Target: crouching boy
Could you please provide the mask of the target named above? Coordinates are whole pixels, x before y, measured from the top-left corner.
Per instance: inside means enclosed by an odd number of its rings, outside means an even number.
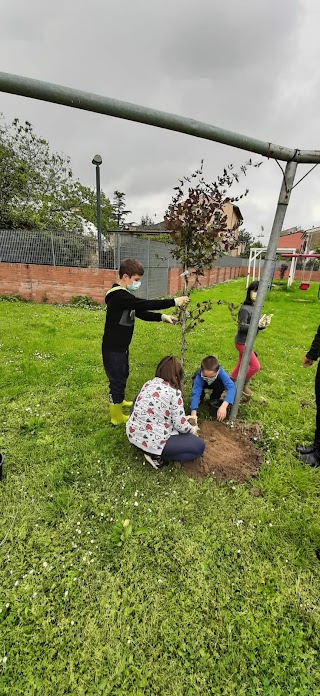
[[[216,417],[218,421],[222,421],[229,415],[230,407],[233,403],[236,391],[235,385],[228,374],[220,365],[216,357],[212,356],[208,356],[202,359],[200,368],[194,373],[193,378],[192,390],[190,408],[192,417],[196,418],[199,405],[204,398],[206,389],[210,391],[209,404],[209,409],[211,414]],[[226,392],[224,399],[220,398],[225,390]]]

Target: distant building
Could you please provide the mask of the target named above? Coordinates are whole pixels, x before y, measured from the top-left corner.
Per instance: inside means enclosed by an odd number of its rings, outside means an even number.
[[[227,198],[223,208],[223,212],[227,217],[227,228],[230,230],[234,228],[234,236],[238,240],[239,228],[243,222],[243,218],[239,207],[235,205]],[[166,229],[164,221],[160,221],[160,222],[148,225],[149,226],[138,225],[135,223],[128,223],[124,228],[126,231],[134,233],[145,233],[143,234],[154,233],[162,234],[164,233],[168,234],[168,230]],[[234,256],[240,256],[242,251],[242,246],[241,242],[237,247],[228,254]]]
[[[294,249],[298,252],[303,253],[307,253],[309,248],[308,240],[309,241],[306,231],[302,230],[300,226],[296,226],[288,229],[281,232],[278,243],[278,248]]]

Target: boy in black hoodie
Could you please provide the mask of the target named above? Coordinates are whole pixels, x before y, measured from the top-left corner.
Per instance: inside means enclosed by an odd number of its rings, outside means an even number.
[[[135,317],[148,321],[163,322],[174,324],[178,321],[174,316],[156,313],[149,310],[166,309],[175,306],[182,306],[190,301],[188,297],[179,297],[171,299],[148,300],[134,297],[131,293],[139,289],[144,271],[143,267],[139,261],[131,259],[126,259],[121,263],[119,271],[119,283],[115,283],[106,294],[105,300],[107,307],[106,319],[102,345],[102,352],[104,368],[109,380],[110,390],[110,414],[112,424],[116,425],[127,422],[128,418],[122,411],[124,406],[130,407],[132,403],[124,400],[126,384],[129,373],[129,347],[133,334]]]

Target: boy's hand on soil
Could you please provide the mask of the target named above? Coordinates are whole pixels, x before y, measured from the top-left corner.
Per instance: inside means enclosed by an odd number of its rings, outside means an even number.
[[[161,314],[161,318],[162,322],[172,324],[177,324],[178,322],[178,318],[174,316],[171,315]]]
[[[227,412],[227,406],[225,406],[222,404],[219,408],[217,412],[217,419],[220,423],[222,421],[226,418]]]
[[[190,300],[188,296],[179,296],[181,297],[177,297],[174,299],[176,307],[182,307],[189,303]]]

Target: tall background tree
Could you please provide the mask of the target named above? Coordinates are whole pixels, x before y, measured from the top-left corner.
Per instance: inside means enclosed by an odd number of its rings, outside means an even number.
[[[96,223],[96,202],[94,189],[84,186],[74,178],[69,157],[63,154],[52,153],[48,142],[35,134],[31,123],[27,122],[23,124],[16,118],[9,127],[2,118],[0,125],[0,227],[9,229],[22,228],[72,230],[81,232],[85,229],[86,221]],[[101,192],[102,231],[106,234],[108,229],[116,227],[113,217],[113,208],[108,198]]]
[[[140,225],[143,227],[149,227],[155,224],[155,219],[152,217],[147,213],[146,214],[141,216],[141,221]]]
[[[113,206],[113,218],[119,229],[125,225],[125,220],[126,216],[132,212],[131,210],[126,210],[125,193],[117,190],[114,193],[112,208]]]

